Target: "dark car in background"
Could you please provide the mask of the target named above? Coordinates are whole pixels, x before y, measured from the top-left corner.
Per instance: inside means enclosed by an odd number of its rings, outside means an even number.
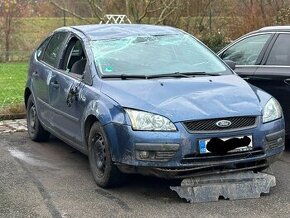
[[[224,61],[232,61],[236,63],[235,72],[249,83],[262,89],[274,96],[280,103],[283,109],[285,118],[287,139],[290,137],[290,26],[274,26],[270,27],[266,27],[256,31],[246,34],[233,42],[221,50],[218,54]]]

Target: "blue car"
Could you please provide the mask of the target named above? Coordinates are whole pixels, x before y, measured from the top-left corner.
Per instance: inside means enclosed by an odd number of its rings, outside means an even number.
[[[260,171],[268,167],[284,150],[285,133],[283,113],[277,100],[267,93],[247,83],[233,72],[225,63],[193,36],[178,29],[164,26],[122,24],[120,25],[92,25],[65,27],[56,30],[46,38],[31,56],[27,83],[24,96],[27,109],[28,132],[31,139],[35,141],[45,141],[52,134],[82,152],[88,155],[92,173],[97,184],[102,187],[112,187],[122,183],[125,173],[137,173],[166,178],[184,178],[198,175],[215,174],[249,170]]]

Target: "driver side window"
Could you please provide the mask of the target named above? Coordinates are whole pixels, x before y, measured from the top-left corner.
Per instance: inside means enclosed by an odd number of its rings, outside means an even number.
[[[62,70],[67,71],[65,72],[70,73],[78,75],[83,75],[85,70],[85,68],[87,61],[86,55],[83,48],[81,41],[78,38],[74,37],[69,41],[69,42],[66,49],[62,66]]]
[[[255,65],[260,54],[265,45],[269,39],[271,35],[272,34],[260,34],[262,35],[251,36],[235,44],[231,47],[229,48],[223,53],[222,58],[224,60],[229,60],[233,61],[238,65]]]

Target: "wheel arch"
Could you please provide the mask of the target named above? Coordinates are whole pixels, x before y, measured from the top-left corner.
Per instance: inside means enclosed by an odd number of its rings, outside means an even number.
[[[99,119],[94,115],[92,114],[88,116],[85,121],[84,126],[84,137],[86,148],[88,147],[88,141],[90,130],[92,126],[95,122],[99,122]]]

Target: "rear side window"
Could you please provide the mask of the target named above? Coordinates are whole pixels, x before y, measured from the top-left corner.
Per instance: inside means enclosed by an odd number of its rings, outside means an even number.
[[[266,63],[268,65],[279,65],[290,66],[290,34],[280,34],[277,39],[269,55],[268,59]]]
[[[223,53],[222,58],[224,60],[230,60],[234,61],[237,65],[255,65],[260,54],[265,45],[269,39],[271,35],[272,34],[263,34],[261,35],[251,36],[235,44]]]
[[[67,37],[67,33],[63,32],[58,32],[53,35],[44,53],[43,57],[43,61],[52,66],[57,68],[59,58],[62,54],[62,48],[65,41]]]

